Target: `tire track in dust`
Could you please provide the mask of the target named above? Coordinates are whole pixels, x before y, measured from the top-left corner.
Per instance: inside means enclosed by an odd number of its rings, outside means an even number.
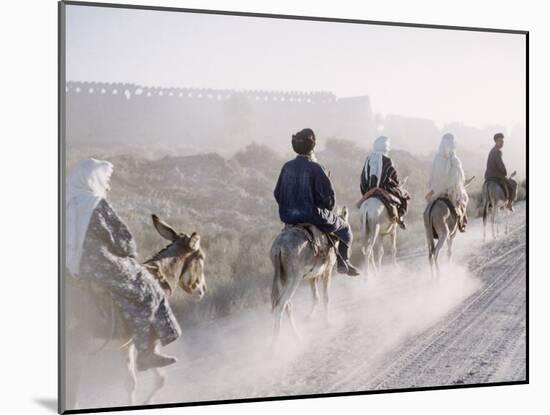
[[[424,335],[418,336],[403,347],[399,357],[393,361],[390,365],[369,382],[369,389],[385,389],[392,379],[409,377],[402,372],[408,371],[422,375],[426,370],[426,366],[442,353],[441,348],[453,349],[453,343],[462,343],[467,336],[467,331],[475,330],[476,325],[483,326],[483,314],[501,297],[502,293],[516,285],[524,287],[523,276],[526,268],[522,262],[524,258],[520,258],[513,270],[505,270],[490,284],[479,293],[473,295],[465,307],[459,307],[451,314],[452,318],[436,328],[432,328],[427,340],[418,346],[413,345]],[[492,360],[501,355],[518,336],[515,328],[523,323],[523,319],[517,319],[513,327],[507,331],[507,336],[500,341],[496,338],[494,344],[498,351]],[[493,371],[484,378],[486,382],[498,369],[498,365],[492,365]],[[452,329],[458,320],[461,324],[460,328]],[[433,384],[443,384],[436,380]],[[434,361],[432,368],[436,366]]]
[[[524,274],[524,261],[523,256],[515,264],[514,271],[508,269],[499,273],[497,277],[480,291],[473,294],[463,302],[447,313],[443,323],[429,329],[407,341],[398,351],[389,353],[388,359],[378,366],[377,370],[382,370],[373,380],[367,381],[368,389],[381,389],[385,382],[391,378],[395,377],[397,373],[402,371],[403,367],[417,360],[438,342],[442,340],[451,326],[471,309],[482,304],[477,313],[486,311],[491,305],[507,287]],[[350,388],[352,383],[357,385],[359,379],[363,378],[365,373],[373,373],[372,361],[366,361],[347,374],[327,390],[331,392]],[[482,269],[486,269],[508,257],[518,250],[525,247],[525,243],[521,243],[500,253],[488,263],[481,264],[472,269],[472,273],[479,274]],[[427,339],[419,344],[423,345],[418,347],[418,339]],[[461,341],[460,336],[456,336],[455,341]],[[471,321],[476,319],[472,314]],[[463,329],[467,329],[467,323]],[[485,302],[481,301],[486,298]]]
[[[521,295],[513,291],[522,284],[521,272],[516,272],[514,277],[505,283],[503,289],[491,293],[489,301],[482,305],[483,311],[476,309],[479,304],[485,298],[479,298],[478,303],[474,304],[460,320],[457,326],[443,332],[437,340],[417,355],[410,362],[406,360],[398,370],[378,384],[373,388],[427,386],[446,384],[479,383],[490,381],[499,366],[499,357],[508,351],[512,342],[518,337],[518,328],[521,324],[521,320],[515,319],[511,327],[502,319],[493,317],[492,326],[499,328],[504,326],[504,334],[498,329],[493,332],[491,337],[487,339],[487,321],[484,317],[484,313],[498,301],[506,291],[514,293],[514,297]],[[401,379],[413,378],[412,384],[403,384]],[[414,376],[407,376],[406,373],[414,373]],[[468,343],[463,341],[469,339]]]

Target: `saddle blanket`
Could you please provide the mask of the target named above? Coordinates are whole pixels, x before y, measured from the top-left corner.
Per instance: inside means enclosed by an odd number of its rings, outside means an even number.
[[[365,193],[361,199],[355,204],[359,209],[363,202],[372,197],[376,197],[384,204],[389,215],[392,220],[395,221],[397,220],[397,207],[400,203],[400,200],[396,196],[381,188],[373,188]]]
[[[326,255],[335,245],[339,240],[336,235],[324,232],[318,229],[315,225],[307,223],[302,223],[298,224],[286,224],[284,229],[299,229],[303,231],[308,241],[314,252],[315,256]]]

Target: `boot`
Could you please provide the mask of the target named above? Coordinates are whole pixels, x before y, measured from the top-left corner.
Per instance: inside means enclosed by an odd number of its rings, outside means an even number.
[[[464,233],[465,231],[466,221],[466,217],[464,216],[460,216],[458,220],[458,228],[460,232]]]
[[[154,349],[148,349],[150,350],[139,351],[136,361],[136,367],[138,371],[143,371],[154,368],[159,368],[174,364],[177,360],[175,357],[165,356],[156,352]]]
[[[360,275],[360,271],[353,265],[348,261],[350,260],[344,261],[338,259],[337,270],[338,273],[343,274],[350,276],[356,276]]]
[[[405,230],[406,229],[406,225],[404,221],[404,217],[403,216],[399,216],[397,220],[397,223],[401,229]]]
[[[339,248],[339,254],[337,258],[337,272],[341,274],[345,274],[349,276],[356,276],[360,275],[360,271],[356,267],[350,263],[349,258],[349,247],[340,241]]]

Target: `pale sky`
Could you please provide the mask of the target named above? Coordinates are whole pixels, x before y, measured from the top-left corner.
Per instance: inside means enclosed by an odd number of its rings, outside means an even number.
[[[525,35],[326,22],[318,22],[262,18],[75,6],[67,6],[66,46],[67,80],[117,82],[129,82],[149,86],[195,87],[300,91],[331,91],[339,97],[369,95],[375,113],[390,113],[432,119],[440,125],[457,120],[480,128],[488,124],[498,124],[510,128],[517,123],[525,123]]]

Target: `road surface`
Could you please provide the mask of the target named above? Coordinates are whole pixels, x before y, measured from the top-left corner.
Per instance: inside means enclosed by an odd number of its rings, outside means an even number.
[[[481,220],[472,220],[467,233],[456,236],[454,263],[442,265],[442,277],[438,280],[432,279],[427,264],[424,244],[402,254],[399,268],[387,267],[381,275],[367,277],[366,281],[335,275],[331,292],[330,325],[325,324],[321,306],[317,317],[306,321],[311,301],[308,285],[304,283],[293,302],[301,337],[296,339],[288,330],[284,331],[278,351],[271,348],[273,319],[267,305],[244,311],[193,327],[183,327],[182,339],[165,351],[179,356],[179,363],[167,369],[167,384],[157,397],[156,403],[179,402],[375,390],[443,385],[472,384],[524,380],[526,376],[526,239],[525,206],[519,203],[511,219],[511,231],[497,240],[482,243]],[[105,377],[109,371],[104,363],[101,369],[91,370],[87,385],[82,385],[80,403],[83,407],[127,405],[119,371]],[[141,374],[139,391],[144,393],[150,385],[150,376]]]

